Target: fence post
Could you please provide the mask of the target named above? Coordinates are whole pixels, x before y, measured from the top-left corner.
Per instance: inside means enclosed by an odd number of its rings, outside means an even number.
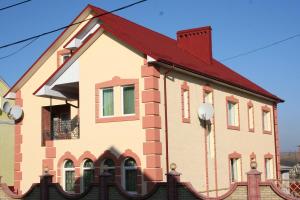
[[[255,168],[257,168],[257,164],[256,161],[251,161],[250,166],[251,166],[251,170],[247,173],[248,193],[248,200],[260,200],[261,198],[259,185],[261,180],[261,172],[260,172]]]
[[[109,196],[109,193],[107,185],[111,178],[111,174],[106,171],[103,172],[103,173],[99,175],[99,199],[102,200],[108,200]]]
[[[43,200],[48,200],[49,198],[49,184],[53,182],[52,181],[53,175],[48,174],[48,172],[49,171],[45,170],[44,174],[40,176],[40,199]]]
[[[168,200],[176,200],[178,199],[177,188],[177,183],[180,182],[180,172],[179,174],[176,170],[176,165],[177,164],[173,163],[170,165],[171,171],[167,174],[167,182],[168,196]]]

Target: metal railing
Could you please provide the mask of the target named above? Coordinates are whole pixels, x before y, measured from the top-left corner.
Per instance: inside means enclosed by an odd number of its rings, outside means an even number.
[[[52,140],[67,139],[75,139],[79,138],[79,120],[78,116],[76,116],[72,119],[64,119],[54,118],[51,123],[52,125],[52,131],[47,130],[43,130],[44,139]]]
[[[283,192],[293,197],[300,198],[300,179],[283,179],[279,180],[273,180],[273,181],[278,188]]]

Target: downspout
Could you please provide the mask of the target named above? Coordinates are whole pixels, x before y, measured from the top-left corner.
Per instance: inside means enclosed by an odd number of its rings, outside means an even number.
[[[164,118],[165,124],[165,135],[166,151],[166,169],[168,174],[169,172],[169,157],[168,140],[168,112],[167,114],[168,109],[167,104],[168,106],[167,101],[167,91],[166,82],[167,74],[169,74],[172,70],[173,72],[174,66],[173,64],[171,68],[164,73],[164,104],[165,120]]]
[[[277,103],[274,103],[273,106],[273,116],[274,132],[274,137],[275,151],[275,155],[276,171],[276,180],[278,180],[282,177],[280,177],[278,171],[281,170],[277,168],[281,166],[279,165],[278,164],[278,159],[279,157],[278,152],[279,154],[278,150],[279,148],[277,143],[279,143],[278,135],[279,137],[278,130],[278,118],[277,118],[278,116]]]

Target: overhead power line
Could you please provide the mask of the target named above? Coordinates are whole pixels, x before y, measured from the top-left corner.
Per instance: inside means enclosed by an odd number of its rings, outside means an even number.
[[[22,4],[27,3],[33,0],[27,0],[22,2],[21,2],[11,5],[1,8],[0,7],[0,11],[1,11],[14,7]]]
[[[31,41],[17,50],[5,56],[0,57],[0,60],[10,57],[16,54],[25,48],[30,45],[38,39],[38,37],[31,40]]]
[[[51,34],[55,32],[59,31],[72,26],[80,24],[86,21],[93,20],[91,19],[97,18],[101,16],[107,15],[118,11],[123,10],[141,3],[148,1],[149,0],[141,0],[136,2],[135,2],[121,7],[102,14],[100,14],[90,18],[65,26],[54,29],[40,34],[23,39],[15,42],[10,43],[0,46],[0,49],[6,48],[14,45],[18,44],[38,38],[46,35]]]
[[[291,36],[278,41],[276,41],[272,43],[266,45],[252,50],[241,53],[234,56],[229,57],[219,60],[222,61],[226,61],[238,58],[239,57],[245,56],[256,52],[264,49],[269,48],[271,47],[287,41],[295,38],[300,36],[300,34],[296,34],[296,35]]]

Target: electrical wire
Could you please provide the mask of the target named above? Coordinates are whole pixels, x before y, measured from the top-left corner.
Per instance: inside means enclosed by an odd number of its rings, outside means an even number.
[[[21,2],[11,5],[1,8],[0,7],[0,11],[1,11],[14,7],[22,4],[27,3],[33,0],[27,0],[22,2]]]
[[[6,48],[17,44],[32,40],[36,38],[37,38],[59,31],[72,26],[80,24],[86,21],[93,20],[91,19],[97,18],[101,16],[107,15],[121,10],[126,9],[128,8],[147,1],[149,0],[141,0],[136,2],[135,2],[121,7],[102,14],[97,15],[93,17],[87,19],[74,23],[73,23],[69,25],[54,29],[50,31],[45,32],[37,35],[26,38],[15,42],[10,43],[0,46],[0,49]]]
[[[234,56],[229,57],[219,60],[222,61],[226,61],[238,58],[239,57],[245,56],[256,52],[264,49],[269,48],[271,47],[287,41],[295,38],[300,36],[300,34],[296,34],[296,35],[291,36],[281,40],[277,41],[274,42],[258,48],[245,52],[238,54]]]
[[[17,50],[5,56],[1,57],[0,56],[0,60],[2,60],[6,58],[10,57],[16,54],[25,48],[30,45],[38,39],[39,37],[32,39],[31,41]]]

